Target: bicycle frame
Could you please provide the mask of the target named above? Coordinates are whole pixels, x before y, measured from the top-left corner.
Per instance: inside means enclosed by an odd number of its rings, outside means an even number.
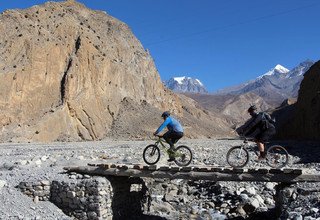
[[[252,140],[250,140],[245,137],[242,137],[244,140],[242,144],[241,145],[241,149],[244,148],[252,150],[258,157],[259,155],[257,148],[256,150],[257,145],[256,144],[252,145],[254,144],[250,144],[250,142],[255,142]],[[240,151],[239,154],[241,153]]]
[[[157,136],[158,138],[155,143],[156,147],[157,146],[161,145],[164,151],[166,152],[168,151],[166,151],[168,147],[164,144],[165,140],[164,141],[163,137]]]

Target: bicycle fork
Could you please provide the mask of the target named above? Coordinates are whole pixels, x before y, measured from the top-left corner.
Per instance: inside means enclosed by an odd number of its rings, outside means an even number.
[[[151,156],[153,156],[154,155],[156,151],[156,147],[153,147],[151,152],[150,155]],[[155,146],[158,146],[158,144],[155,144]]]
[[[237,158],[241,158],[241,155],[244,150],[243,151],[244,146],[241,146],[240,150],[237,156]]]

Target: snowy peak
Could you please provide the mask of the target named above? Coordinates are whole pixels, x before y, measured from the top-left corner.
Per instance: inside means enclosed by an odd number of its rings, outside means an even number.
[[[259,77],[257,78],[260,79],[266,76],[277,76],[286,75],[289,71],[288,69],[279,64],[277,64],[277,65],[266,73],[262,75]]]
[[[253,80],[248,81],[242,84],[227,88],[219,91],[220,94],[233,94],[240,95],[248,93],[254,93],[262,98],[266,101],[270,103],[275,103],[280,104],[284,99],[297,97],[301,82],[305,74],[314,63],[314,61],[310,60],[306,60],[298,65],[294,68],[289,71],[289,70],[281,65],[277,65],[266,73],[260,76]]]
[[[276,71],[280,73],[285,73],[289,72],[289,70],[281,65],[279,64],[278,64],[274,67],[274,71]]]
[[[176,92],[199,93],[207,93],[207,91],[203,84],[199,79],[195,79],[190,77],[183,76],[181,77],[174,77],[164,82],[166,87]]]

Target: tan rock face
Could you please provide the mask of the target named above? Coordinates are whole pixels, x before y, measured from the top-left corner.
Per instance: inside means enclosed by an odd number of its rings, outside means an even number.
[[[0,102],[1,112],[5,113],[1,118],[1,123],[5,130],[11,126],[26,133],[25,137],[40,140],[54,139],[63,133],[68,134],[74,139],[100,139],[106,135],[114,117],[118,112],[120,103],[124,97],[129,97],[138,102],[145,100],[158,108],[179,109],[179,101],[176,96],[165,92],[152,59],[148,52],[144,50],[140,43],[133,35],[127,25],[103,12],[90,10],[72,0],[61,3],[49,3],[24,10],[8,10],[0,15],[0,31],[4,35],[0,40]]]
[[[304,78],[301,84],[300,88],[297,103],[290,107],[294,109],[291,110],[289,118],[279,130],[279,137],[289,139],[303,139],[320,140],[320,61],[318,61],[305,73]]]
[[[145,101],[160,109],[172,109],[178,114],[182,113],[181,105],[178,97],[165,91],[150,54],[142,46],[132,33],[127,25],[101,11],[93,11],[80,4],[73,1],[51,2],[24,10],[10,10],[3,12],[0,16],[0,31],[3,35],[0,39],[0,106],[1,114],[0,121],[2,128],[2,139],[10,133],[19,140],[50,141],[62,138],[73,140],[91,140],[100,139],[106,136],[113,121],[119,110],[119,104],[124,98],[128,97],[138,103]]]

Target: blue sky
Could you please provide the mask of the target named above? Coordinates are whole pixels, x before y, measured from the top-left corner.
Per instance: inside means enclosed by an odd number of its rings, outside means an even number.
[[[210,91],[241,83],[254,78],[266,72],[270,69],[279,64],[291,69],[306,59],[319,60],[320,54],[320,0],[314,0],[170,0],[77,0],[90,8],[105,11],[109,14],[128,24],[136,36],[149,51],[154,59],[162,80],[166,80],[174,76],[190,76],[200,79]],[[16,8],[24,8],[45,2],[41,0],[12,0],[1,2],[0,11]]]

